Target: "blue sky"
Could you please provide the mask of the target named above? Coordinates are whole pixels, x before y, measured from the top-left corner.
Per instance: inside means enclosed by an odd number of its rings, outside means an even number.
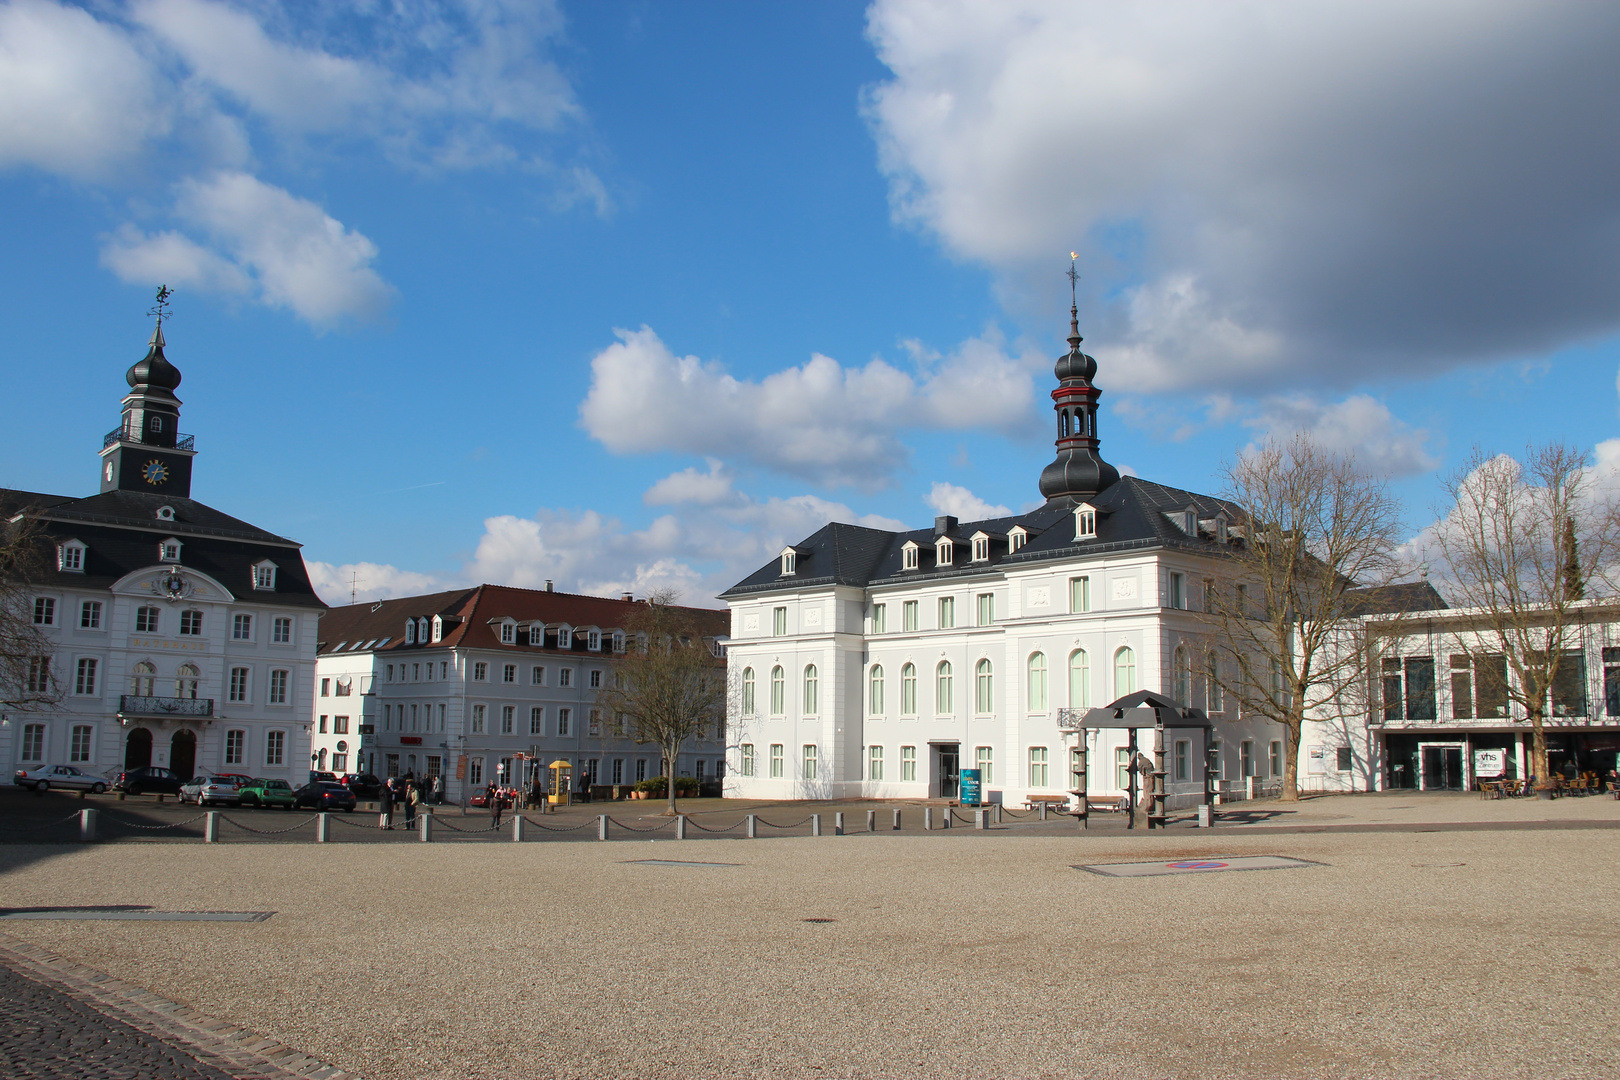
[[[1392,474],[1415,531],[1431,519],[1444,476],[1476,444],[1497,452],[1556,437],[1615,459],[1620,326],[1614,10],[1590,6],[1471,5],[1467,35],[1446,5],[1161,5],[1150,7],[955,3],[359,5],[324,20],[266,3],[166,0],[82,6],[11,0],[0,7],[0,279],[12,309],[7,486],[69,494],[93,491],[99,436],[116,425],[123,369],[142,354],[155,284],[177,287],[168,353],[185,374],[183,428],[198,435],[197,498],[300,540],[328,602],[388,595],[477,580],[605,592],[673,584],[699,603],[830,518],[919,525],[938,513],[1028,507],[1051,449],[1050,369],[1067,329],[1067,252],[1080,252],[1082,331],[1101,364],[1104,456],[1144,477],[1216,491],[1221,463],[1256,439],[1302,427]]]

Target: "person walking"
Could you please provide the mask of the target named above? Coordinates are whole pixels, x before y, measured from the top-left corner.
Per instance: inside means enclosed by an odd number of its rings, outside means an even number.
[[[488,797],[493,827],[498,829],[501,824],[502,814],[504,807],[504,796],[502,791],[491,784]]]
[[[405,824],[407,829],[413,828],[416,820],[417,808],[421,800],[420,790],[416,784],[408,779],[405,784]]]
[[[436,774],[432,779],[432,800],[435,805],[442,805],[443,799],[444,783],[441,775]]]
[[[392,777],[379,787],[379,826],[383,829],[392,829],[391,817],[393,809],[394,795],[392,785]]]

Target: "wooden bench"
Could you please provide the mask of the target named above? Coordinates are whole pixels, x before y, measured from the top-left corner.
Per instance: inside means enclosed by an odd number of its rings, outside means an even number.
[[[1127,796],[1087,796],[1088,812],[1095,811],[1122,812],[1128,809],[1129,801]]]
[[[1043,804],[1050,810],[1066,811],[1069,803],[1069,797],[1061,795],[1030,795],[1025,802],[1025,809],[1036,810]]]

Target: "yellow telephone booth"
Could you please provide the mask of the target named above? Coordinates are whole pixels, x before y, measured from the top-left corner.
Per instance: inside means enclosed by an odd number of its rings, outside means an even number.
[[[570,805],[571,781],[572,765],[565,760],[559,759],[549,765],[551,780],[550,793],[547,800],[553,805]]]

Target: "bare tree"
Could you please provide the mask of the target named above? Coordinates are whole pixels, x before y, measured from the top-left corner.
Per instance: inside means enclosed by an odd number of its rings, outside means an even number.
[[[630,645],[609,686],[602,689],[597,699],[618,724],[621,720],[637,742],[657,745],[664,760],[669,814],[677,814],[675,764],[684,743],[724,724],[728,680],[723,662],[715,656],[693,611],[673,605],[677,595],[668,590],[651,593],[629,624]]]
[[[1514,676],[1502,687],[1499,674],[1493,681],[1494,691],[1521,705],[1532,732],[1531,769],[1541,790],[1551,787],[1545,729],[1549,700],[1577,637],[1580,613],[1596,586],[1609,586],[1603,575],[1620,551],[1616,503],[1596,490],[1585,454],[1565,444],[1528,447],[1524,463],[1505,455],[1488,456],[1478,449],[1446,482],[1449,502],[1435,531],[1435,543],[1444,558],[1443,581],[1453,605],[1475,611],[1478,631],[1457,638],[1478,670],[1500,671],[1504,663]]]
[[[1282,726],[1285,737],[1282,799],[1298,799],[1298,752],[1305,720],[1334,711],[1335,703],[1365,682],[1366,654],[1348,641],[1343,620],[1355,605],[1351,592],[1389,584],[1397,575],[1396,551],[1401,525],[1398,505],[1382,479],[1359,468],[1353,459],[1336,456],[1320,448],[1307,433],[1299,433],[1285,443],[1274,440],[1239,457],[1225,468],[1226,497],[1242,514],[1240,541],[1231,547],[1223,579],[1206,590],[1206,615],[1230,661],[1205,674],[1247,714],[1260,715]]]
[[[23,513],[0,526],[0,589],[0,707],[25,710],[57,704],[64,694],[51,668],[51,644],[35,623],[34,588],[48,565],[48,545],[39,532],[37,525]]]

